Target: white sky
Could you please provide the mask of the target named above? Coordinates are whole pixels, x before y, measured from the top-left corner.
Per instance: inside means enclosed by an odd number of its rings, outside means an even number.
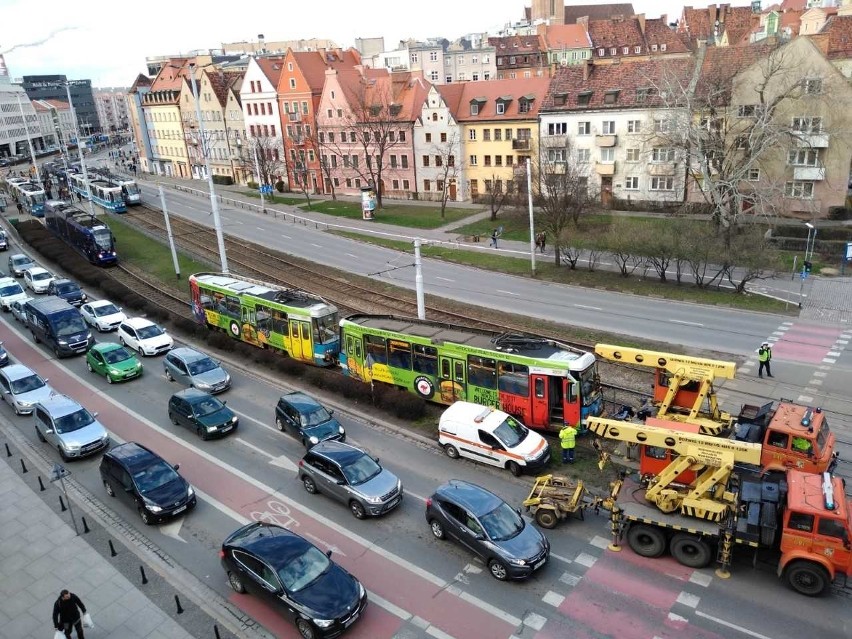
[[[526,0],[413,0],[371,0],[363,3],[350,0],[322,0],[298,3],[292,0],[250,0],[244,3],[221,0],[190,2],[183,0],[149,0],[137,4],[120,0],[0,0],[0,47],[12,78],[38,74],[63,74],[72,79],[91,79],[94,86],[129,86],[139,72],[145,72],[145,56],[175,54],[196,49],[220,48],[223,42],[254,40],[261,32],[267,41],[315,37],[332,39],[345,48],[354,44],[354,38],[384,36],[386,48],[393,48],[399,40],[409,38],[446,37],[449,41],[467,33],[487,31],[521,18]],[[633,0],[634,10],[655,18],[666,12],[669,22],[677,20],[685,3],[697,7],[708,6],[708,0]],[[604,0],[582,0],[575,4],[602,4]],[[728,0],[734,5],[749,5],[749,0]],[[43,42],[35,46],[20,46]]]

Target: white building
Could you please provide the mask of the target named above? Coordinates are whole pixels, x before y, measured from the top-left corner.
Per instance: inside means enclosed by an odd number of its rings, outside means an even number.
[[[471,34],[450,44],[444,54],[444,65],[441,83],[472,81],[482,81],[496,78],[496,63],[495,48],[488,43],[486,34]]]
[[[61,147],[68,144],[71,140],[75,138],[72,113],[67,102],[55,100],[34,100],[32,104],[38,117],[40,133],[45,145]]]
[[[103,88],[101,89],[94,89],[93,94],[95,105],[102,131],[108,133],[127,132],[130,125],[126,97],[128,92],[128,88]]]
[[[433,200],[440,200],[444,189],[448,191],[448,201],[462,201],[466,199],[463,168],[462,129],[453,116],[450,109],[438,88],[432,85],[422,106],[420,117],[415,121],[413,137],[416,173],[418,183],[416,187],[420,199]]]
[[[278,99],[278,84],[285,62],[285,56],[252,57],[246,70],[240,91],[240,99],[243,112],[244,129],[241,141],[233,145],[238,149],[238,160],[243,164],[243,174],[254,174],[253,162],[248,162],[255,149],[247,140],[256,140],[254,144],[260,152],[269,155],[271,161],[284,162],[284,151],[281,127],[282,123]],[[283,171],[282,177],[287,174]],[[260,179],[255,176],[254,180]]]
[[[19,85],[12,83],[8,73],[4,58],[0,54],[0,158],[16,155],[29,155],[28,137],[32,139],[36,150],[43,148],[41,129],[38,117],[24,89]]]

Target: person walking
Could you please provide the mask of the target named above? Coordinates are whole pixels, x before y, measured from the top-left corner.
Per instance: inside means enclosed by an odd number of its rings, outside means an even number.
[[[23,208],[22,203],[18,200],[16,203],[17,208],[19,215],[23,213]]]
[[[489,244],[495,248],[497,248],[497,244],[498,238],[499,236],[498,231],[496,228],[492,231],[491,238],[491,244]]]
[[[536,243],[539,248],[541,253],[544,254],[546,245],[546,232],[543,231],[538,234]]]
[[[574,452],[576,444],[576,438],[577,430],[571,425],[566,423],[560,431],[559,434],[560,443],[562,450],[562,464],[574,464]]]
[[[70,639],[72,627],[76,630],[77,639],[84,639],[84,634],[81,613],[86,614],[86,608],[78,596],[70,592],[66,589],[63,589],[60,594],[54,605],[53,614],[53,622],[56,629],[65,633],[65,637]]]
[[[771,369],[771,364],[772,353],[770,345],[768,342],[763,342],[761,346],[758,350],[759,368],[759,377],[762,378],[764,369],[765,369],[768,377],[772,378]]]

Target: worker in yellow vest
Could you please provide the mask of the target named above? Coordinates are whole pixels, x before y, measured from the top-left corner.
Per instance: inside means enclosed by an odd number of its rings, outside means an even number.
[[[571,424],[565,424],[559,433],[559,437],[562,451],[562,463],[567,464],[565,463],[574,464],[574,451],[576,443],[576,437],[577,431]]]
[[[759,368],[759,377],[762,378],[764,369],[766,370],[768,377],[772,378],[771,369],[771,364],[772,353],[770,345],[768,342],[763,342],[761,346],[758,350]]]

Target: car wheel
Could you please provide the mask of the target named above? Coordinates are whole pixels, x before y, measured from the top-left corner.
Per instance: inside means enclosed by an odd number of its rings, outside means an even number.
[[[438,521],[433,518],[430,522],[430,528],[433,535],[436,539],[443,540],[446,536],[442,524]]]
[[[196,433],[199,437],[201,439],[205,441],[207,440],[207,437],[206,430],[199,426],[196,429]]]
[[[317,489],[316,484],[312,478],[308,476],[304,476],[302,482],[303,480],[303,485],[306,491],[310,494],[317,494]]]
[[[513,461],[509,461],[507,466],[513,476],[517,477],[521,476],[523,472],[523,468],[517,463]]]
[[[788,585],[799,593],[808,596],[817,596],[822,594],[831,583],[829,575],[823,567],[806,560],[798,560],[791,563],[786,569],[784,574]]]
[[[118,336],[119,342],[122,346],[126,346],[124,339],[122,335],[120,335]]]
[[[713,557],[712,551],[709,545],[701,539],[685,533],[679,533],[674,536],[670,543],[670,551],[675,560],[685,566],[697,569],[706,567],[711,561]]]
[[[165,371],[165,375],[168,381],[170,382],[174,382],[174,379],[170,371],[166,367]]]
[[[276,417],[276,426],[280,432],[285,432],[285,425],[283,421],[280,417]]]
[[[38,337],[35,333],[36,332],[31,332],[33,340],[36,344],[40,343],[40,339]]]
[[[114,382],[113,377],[112,379],[111,375],[107,374],[106,376],[106,380],[108,384],[113,384]]]
[[[551,529],[555,528],[559,520],[558,514],[555,509],[545,508],[539,507],[535,514],[535,522],[541,527],[547,529]]]
[[[87,370],[91,373],[95,372],[90,362],[87,361],[86,364]]]
[[[53,352],[56,358],[59,359],[60,357],[60,353],[57,345],[55,348],[54,346]]]
[[[145,525],[151,525],[153,520],[151,516],[145,509],[140,507],[138,511],[140,515],[141,519]]]
[[[302,639],[316,639],[317,636],[313,626],[310,622],[302,618],[296,619],[296,626]]]
[[[106,481],[103,482],[106,491],[109,496],[111,497],[115,497],[115,493],[111,485]]]
[[[661,556],[665,551],[667,546],[665,534],[658,529],[649,525],[641,524],[634,524],[627,530],[627,539],[629,547],[638,555],[648,558],[656,558]]]
[[[230,587],[236,592],[242,594],[246,593],[246,589],[240,577],[237,573],[228,571],[228,579]]]
[[[458,459],[460,456],[457,448],[450,444],[446,444],[444,447],[445,454],[452,459]]]
[[[508,572],[505,565],[501,562],[497,560],[491,560],[488,565],[491,575],[496,579],[500,581],[505,581],[508,577]]]
[[[14,406],[14,411],[17,416],[21,416],[23,414],[19,409],[17,405]]]
[[[351,511],[353,515],[356,519],[364,519],[367,515],[366,511],[361,503],[355,500],[352,500],[349,505]]]
[[[59,453],[61,458],[64,462],[68,462],[70,460],[64,452],[61,446],[57,446],[57,449]]]
[[[171,412],[169,412],[169,418],[173,425],[178,425],[177,419],[176,419],[175,415]]]
[[[35,426],[35,430],[38,438],[41,442],[46,443],[46,439],[39,429]]]

